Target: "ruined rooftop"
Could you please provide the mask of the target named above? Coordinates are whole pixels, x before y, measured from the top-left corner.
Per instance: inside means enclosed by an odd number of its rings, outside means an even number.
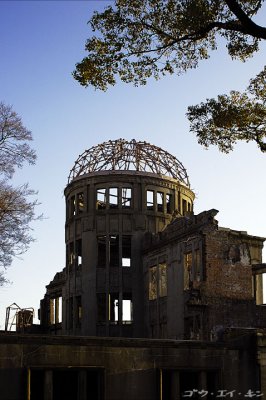
[[[143,141],[137,141],[134,139],[128,141],[124,139],[109,141],[96,145],[85,151],[79,156],[70,172],[68,179],[69,184],[76,178],[93,172],[104,171],[131,171],[148,172],[162,176],[167,176],[176,179],[190,188],[189,178],[186,170],[181,162],[175,157],[166,151],[158,147]]]

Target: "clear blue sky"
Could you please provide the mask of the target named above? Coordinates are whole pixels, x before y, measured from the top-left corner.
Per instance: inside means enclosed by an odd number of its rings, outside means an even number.
[[[138,88],[120,83],[105,93],[97,92],[93,88],[85,89],[77,84],[71,75],[76,63],[85,55],[84,48],[85,41],[91,33],[87,22],[95,9],[101,9],[109,3],[102,1],[0,1],[0,100],[12,105],[22,118],[27,128],[32,131],[34,139],[33,146],[37,150],[38,158],[36,166],[26,167],[16,173],[14,180],[16,184],[29,182],[30,187],[39,191],[38,198],[41,203],[37,210],[47,218],[40,222],[32,224],[36,241],[22,258],[14,260],[12,267],[7,270],[7,277],[14,283],[0,289],[0,328],[4,327],[5,308],[15,301],[21,307],[33,307],[37,310],[47,284],[52,280],[55,273],[63,268],[65,263],[64,230],[65,207],[63,194],[69,172],[79,154],[90,147],[106,140],[120,138],[145,140],[163,148],[177,157],[187,169],[192,187],[196,194],[195,213],[212,208],[220,210],[217,218],[221,226],[239,230],[246,230],[253,235],[266,236],[266,222],[265,203],[266,193],[265,176],[266,156],[261,153],[254,144],[239,144],[230,155],[221,154],[214,148],[207,151],[198,144],[194,135],[190,133],[185,114],[188,105],[194,104],[221,93],[227,93],[232,89],[241,90],[246,87],[250,78],[262,70],[265,62],[266,44],[262,43],[260,52],[246,63],[232,61],[227,55],[223,45],[212,55],[211,59],[200,64],[199,68],[189,71],[186,75],[167,77],[158,82],[150,81],[147,86]],[[266,19],[266,7],[259,17],[263,24]]]

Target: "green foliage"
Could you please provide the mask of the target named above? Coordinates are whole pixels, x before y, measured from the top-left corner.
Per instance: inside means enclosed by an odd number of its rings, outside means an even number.
[[[241,93],[236,91],[231,91],[229,95],[220,95],[215,99],[207,99],[205,103],[189,107],[187,115],[190,122],[190,130],[196,134],[200,144],[209,147],[209,145],[217,145],[220,151],[227,153],[232,150],[235,143],[240,140],[248,142],[255,141],[262,152],[266,152],[266,66],[263,71],[250,81],[250,83],[245,93]]]
[[[236,58],[244,61],[258,51],[259,41],[266,38],[266,28],[258,25],[252,19],[262,7],[263,0],[129,0],[117,0],[113,6],[109,6],[103,13],[95,12],[89,23],[96,34],[86,41],[86,49],[89,55],[77,64],[73,76],[83,86],[91,85],[100,90],[105,90],[119,78],[124,82],[144,86],[150,77],[157,79],[167,74],[180,74],[191,68],[197,67],[200,60],[208,58],[217,45],[217,39],[221,37],[226,40],[228,53],[232,59]],[[265,68],[250,84],[245,94],[233,90],[229,95],[221,95],[216,99],[208,99],[205,103],[189,108],[188,113],[192,131],[196,132],[199,143],[207,147],[212,144],[217,144],[222,152],[229,152],[237,140],[256,141],[261,151],[266,152],[265,143]]]
[[[107,7],[105,11],[101,13],[95,12],[90,22],[93,31],[98,33],[87,40],[86,49],[90,54],[77,64],[73,76],[83,86],[91,85],[100,90],[106,90],[109,85],[114,85],[118,76],[124,82],[131,82],[135,85],[144,85],[151,76],[158,80],[161,76],[175,73],[179,74],[197,66],[200,60],[208,58],[212,50],[216,49],[218,35],[226,39],[228,52],[231,57],[245,60],[258,50],[258,43],[261,38],[266,39],[266,29],[255,24],[251,19],[260,9],[262,2],[257,0],[226,1],[216,0],[212,1],[206,0],[117,0],[114,5]]]

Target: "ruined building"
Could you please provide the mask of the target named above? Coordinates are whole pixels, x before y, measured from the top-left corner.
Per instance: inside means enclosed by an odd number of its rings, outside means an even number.
[[[62,272],[58,272],[47,288],[47,292],[41,306],[41,323],[50,333],[74,335],[184,339],[201,339],[210,340],[219,330],[231,327],[247,327],[260,325],[254,306],[262,303],[262,281],[259,266],[262,262],[261,255],[264,239],[233,230],[220,228],[215,218],[218,211],[210,210],[194,216],[193,209],[194,197],[185,168],[176,158],[159,148],[144,142],[118,140],[104,143],[84,152],[77,160],[70,173],[65,193],[66,201],[66,266]]]
[[[0,393],[5,393],[5,400],[16,400],[24,398],[28,400],[124,400],[180,400],[186,397],[212,399],[219,397],[239,398],[261,397],[264,389],[266,398],[266,339],[265,335],[266,319],[262,291],[262,275],[266,270],[266,265],[262,263],[263,238],[219,226],[216,217],[218,211],[214,209],[195,215],[193,211],[194,195],[184,166],[173,156],[161,149],[145,142],[119,140],[102,143],[84,152],[77,160],[70,173],[65,191],[66,203],[66,222],[65,226],[66,260],[65,268],[56,274],[49,284],[39,310],[40,326],[27,330],[19,329],[20,333],[0,335]],[[13,386],[10,393],[5,390],[6,379],[1,379],[7,369],[12,370]],[[9,346],[12,362],[5,359],[5,346]]]

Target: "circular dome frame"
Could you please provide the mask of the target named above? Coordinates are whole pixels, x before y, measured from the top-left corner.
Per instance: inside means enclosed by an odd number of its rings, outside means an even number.
[[[85,151],[79,156],[70,172],[68,179],[68,184],[77,177],[94,172],[101,171],[122,171],[134,171],[154,173],[160,176],[167,176],[178,180],[190,188],[189,178],[186,170],[181,162],[172,155],[159,147],[155,146],[144,141],[137,141],[133,139],[129,141],[122,139],[117,140],[110,140],[101,144],[96,145]]]

